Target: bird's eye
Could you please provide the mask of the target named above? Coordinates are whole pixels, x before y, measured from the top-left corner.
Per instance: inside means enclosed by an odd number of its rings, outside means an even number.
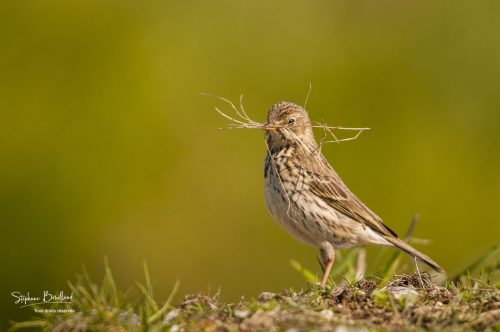
[[[288,121],[289,126],[290,125],[293,125],[295,123],[295,119],[294,118],[290,118]]]

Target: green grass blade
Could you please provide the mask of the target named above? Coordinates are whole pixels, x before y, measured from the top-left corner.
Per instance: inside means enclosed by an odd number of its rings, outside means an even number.
[[[103,283],[101,290],[105,296],[106,299],[109,299],[110,303],[110,305],[114,307],[118,307],[119,305],[119,301],[117,288],[110,268],[108,262],[107,257],[104,257],[105,273],[105,275]]]
[[[466,275],[470,272],[472,272],[475,270],[486,261],[497,254],[498,249],[500,248],[500,244],[496,244],[488,249],[486,253],[473,262],[465,268],[460,272],[455,275],[452,279],[455,282],[459,281],[459,280],[462,276]]]
[[[400,261],[403,254],[401,251],[396,251],[398,252],[393,253],[386,263],[385,263],[379,271],[379,275],[383,275],[382,279],[380,283],[380,284],[384,284],[391,280],[396,271]]]
[[[332,267],[331,275],[338,275],[344,271],[344,270],[349,268],[349,266],[353,267],[354,266],[354,262],[357,256],[359,249],[356,248],[349,251],[345,258],[341,260],[339,264],[334,264],[333,269]]]
[[[24,322],[16,322],[12,327],[8,329],[8,332],[11,332],[16,331],[22,329],[39,330],[43,330],[48,328],[50,324],[46,321],[26,321]]]
[[[303,275],[303,276],[308,282],[312,283],[316,283],[317,281],[316,275],[312,272],[301,265],[298,261],[294,260],[290,260],[289,262],[292,267],[298,272]]]
[[[92,294],[94,299],[98,299],[100,295],[99,292],[98,286],[96,285],[92,282],[85,265],[82,265],[82,274],[80,278],[82,277],[91,293]],[[78,283],[82,285],[85,283],[83,282]]]
[[[154,299],[153,289],[151,280],[148,267],[146,262],[144,260],[143,265],[146,285],[144,286],[138,283],[139,287],[145,296],[148,304],[149,304],[154,312],[157,312],[159,309]]]
[[[169,296],[162,308],[160,309],[155,313],[151,316],[149,318],[147,322],[150,326],[152,324],[159,319],[164,315],[170,306],[171,303],[178,290],[180,284],[179,280],[176,280],[175,284],[172,291]]]

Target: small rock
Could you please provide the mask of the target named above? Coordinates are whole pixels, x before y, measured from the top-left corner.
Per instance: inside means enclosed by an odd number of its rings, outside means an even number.
[[[250,313],[250,311],[246,310],[235,310],[234,312],[234,316],[241,319],[244,319],[248,317]]]
[[[300,330],[299,329],[294,327],[295,328],[290,328],[285,331],[287,332],[300,332]]]
[[[122,312],[118,315],[118,319],[124,323],[131,326],[140,326],[141,324],[141,320],[139,316],[132,312]]]
[[[399,297],[410,296],[418,296],[418,292],[413,288],[399,286],[393,287],[392,287],[387,290],[397,299],[401,298]]]
[[[165,316],[163,321],[164,323],[168,323],[170,321],[174,319],[178,316],[181,311],[180,309],[176,309],[169,311]]]
[[[260,294],[259,295],[257,298],[258,301],[261,302],[266,302],[274,298],[275,296],[275,294],[271,292],[264,292]]]
[[[355,326],[339,325],[332,331],[337,332],[364,332],[368,330],[359,326]]]
[[[172,325],[170,328],[170,332],[178,332],[180,329],[179,325]]]
[[[395,287],[390,287],[388,290],[396,300],[398,300],[402,305],[407,306],[412,306],[418,301],[419,297],[419,293],[413,288],[407,287],[397,286]]]
[[[334,314],[331,310],[327,309],[320,311],[320,315],[324,318],[328,320],[331,320],[333,318]]]

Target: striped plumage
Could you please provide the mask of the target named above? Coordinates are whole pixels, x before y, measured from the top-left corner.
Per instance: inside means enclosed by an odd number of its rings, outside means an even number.
[[[321,153],[314,137],[308,115],[303,107],[288,102],[283,102],[273,106],[269,112],[266,130],[267,155],[265,162],[265,196],[268,209],[275,220],[297,239],[320,249],[321,256],[327,269],[321,284],[326,282],[335,254],[334,249],[367,244],[375,244],[387,246],[394,246],[427,264],[437,271],[442,271],[438,264],[427,256],[419,252],[398,238],[396,234],[382,223],[381,219],[363,204],[345,185]]]

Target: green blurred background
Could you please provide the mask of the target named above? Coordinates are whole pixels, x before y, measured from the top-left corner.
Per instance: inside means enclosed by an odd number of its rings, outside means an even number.
[[[274,1],[1,1],[0,6],[0,164],[1,318],[20,319],[33,314],[14,305],[9,292],[16,290],[33,294],[45,289],[67,291],[66,281],[73,279],[83,263],[97,280],[102,276],[104,254],[108,257],[119,286],[124,288],[143,278],[142,261],[148,261],[159,301],[165,299],[177,277],[181,281],[180,293],[214,290],[221,286],[224,300],[305,285],[303,278],[288,265],[292,257],[317,272],[316,251],[293,240],[268,216],[263,199],[264,134],[256,131],[216,131],[228,123],[212,109],[222,103],[199,93],[208,92],[236,100],[244,93],[246,110],[256,121],[263,121],[271,104],[284,100],[303,103],[310,83],[314,86],[308,105],[311,117],[335,125],[372,127],[356,141],[326,147],[323,151],[352,190],[399,233],[404,233],[414,212],[422,214],[414,236],[433,240],[429,247],[420,247],[452,274],[499,240],[500,148],[500,1]]]

